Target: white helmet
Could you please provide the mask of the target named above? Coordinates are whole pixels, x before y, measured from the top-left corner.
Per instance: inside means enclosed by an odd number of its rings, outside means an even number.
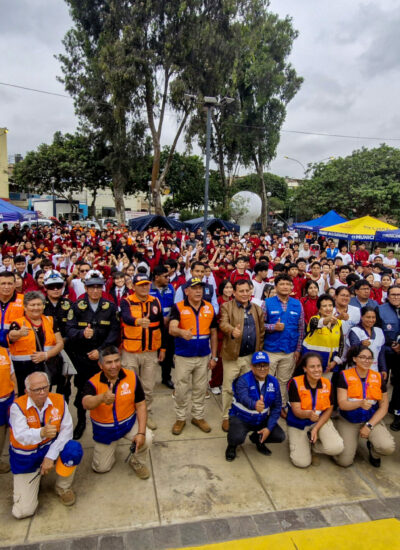
[[[44,285],[45,287],[50,285],[57,284],[65,284],[65,280],[59,272],[55,270],[51,270],[47,272],[46,273],[44,277]]]

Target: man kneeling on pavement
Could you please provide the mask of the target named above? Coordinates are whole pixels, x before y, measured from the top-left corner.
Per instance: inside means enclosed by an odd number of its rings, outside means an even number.
[[[63,396],[56,393],[49,393],[50,384],[46,372],[32,372],[25,380],[26,394],[17,398],[10,408],[10,463],[12,472],[14,476],[14,502],[12,513],[15,518],[19,519],[31,516],[35,513],[38,503],[38,498],[41,476],[48,474],[54,467],[57,474],[55,490],[63,504],[67,506],[73,505],[75,501],[75,495],[71,488],[75,472],[76,465],[80,463],[83,453],[80,443],[72,440],[73,430],[73,425],[71,416]]]
[[[270,455],[271,451],[264,443],[280,443],[284,441],[285,434],[278,424],[280,416],[282,403],[279,383],[277,379],[269,374],[269,358],[266,352],[260,351],[253,354],[251,361],[251,370],[238,378],[233,383],[233,399],[229,419],[228,444],[225,455],[228,462],[236,458],[236,447],[244,442],[248,432],[252,432],[249,440],[256,445],[257,449],[261,454]]]
[[[153,439],[153,432],[146,427],[147,416],[145,396],[141,383],[134,371],[122,368],[119,350],[112,345],[99,352],[99,364],[101,371],[92,377],[86,384],[83,391],[84,396],[82,402],[84,409],[90,410],[93,432],[93,438],[95,442],[92,463],[92,469],[98,473],[104,473],[110,471],[115,462],[115,452],[119,441],[124,437],[134,445],[129,456],[129,464],[139,478],[146,479],[150,477],[150,473],[145,463],[146,458]]]

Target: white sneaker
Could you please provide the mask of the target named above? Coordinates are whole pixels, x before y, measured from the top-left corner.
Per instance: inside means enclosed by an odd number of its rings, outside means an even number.
[[[221,390],[222,389],[218,386],[216,387],[214,387],[210,388],[212,393],[215,395],[218,395],[222,393]]]

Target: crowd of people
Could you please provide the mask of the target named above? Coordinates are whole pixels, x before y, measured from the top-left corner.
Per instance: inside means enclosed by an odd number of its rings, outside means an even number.
[[[239,234],[220,229],[204,237],[201,231],[177,231],[156,227],[140,232],[116,225],[101,231],[66,223],[23,229],[17,224],[0,232],[0,452],[9,426],[9,462],[0,460],[0,473],[12,471],[14,478],[13,517],[22,518],[35,514],[41,477],[54,469],[57,475],[55,489],[63,505],[74,505],[73,477],[83,453],[79,441],[85,430],[89,410],[94,442],[92,469],[102,474],[113,468],[117,443],[123,437],[132,443],[127,461],[141,480],[151,476],[145,460],[158,424],[152,409],[155,383],[160,373],[163,384],[171,390],[176,417],[171,432],[179,437],[188,421],[204,432],[212,431],[206,417],[206,400],[213,394],[222,394],[221,430],[227,433],[226,461],[232,462],[247,437],[262,455],[272,454],[266,443],[279,443],[288,438],[290,461],[301,469],[318,462],[318,453],[330,455],[340,467],[352,465],[360,438],[366,440],[370,465],[379,468],[382,456],[394,453],[395,442],[383,419],[391,412],[390,431],[400,431],[400,287],[399,264],[392,249],[384,255],[378,245],[369,253],[365,243],[337,246],[334,241],[309,233],[301,240],[296,232]],[[75,427],[69,408],[76,407]]]

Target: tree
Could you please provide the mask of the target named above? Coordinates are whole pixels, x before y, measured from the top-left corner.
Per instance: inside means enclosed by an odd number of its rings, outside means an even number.
[[[131,1],[123,0],[98,0],[94,2],[86,0],[66,0],[75,26],[68,31],[63,41],[66,53],[58,56],[64,77],[60,79],[74,99],[75,109],[80,118],[83,128],[99,132],[109,151],[103,162],[110,172],[117,216],[120,222],[124,221],[124,191],[129,179],[133,156],[144,157],[146,126],[140,115],[140,103],[137,96],[138,78],[136,72],[136,61],[131,50],[125,44],[130,25],[141,26],[141,20],[132,21]]]
[[[380,147],[372,149],[362,148],[343,158],[336,158],[326,163],[318,163],[311,165],[309,171],[310,179],[304,180],[296,191],[296,198],[298,210],[302,217],[310,217],[314,215],[322,215],[331,209],[335,209],[344,216],[352,218],[368,215],[383,217],[400,223],[400,198],[399,194],[400,176],[400,150],[382,144]]]
[[[72,135],[55,132],[52,144],[41,144],[36,151],[29,151],[24,159],[15,165],[12,178],[12,182],[22,190],[42,194],[51,193],[54,184],[54,191],[56,195],[69,201],[73,212],[73,191],[80,191],[85,187],[92,191],[93,197],[91,208],[94,212],[96,196],[98,189],[110,186],[110,176],[104,164],[103,158],[108,153],[104,150],[103,143],[95,135],[89,136],[78,134]]]
[[[287,61],[293,42],[298,34],[293,28],[290,17],[279,19],[277,15],[266,12],[266,2],[255,0],[246,17],[246,24],[241,27],[241,39],[237,69],[237,86],[240,104],[240,117],[237,126],[240,142],[241,159],[245,166],[254,166],[260,182],[262,205],[262,228],[266,229],[266,216],[267,190],[264,175],[264,169],[275,156],[280,136],[280,130],[286,115],[286,106],[300,88],[302,81],[297,75],[295,70]]]

